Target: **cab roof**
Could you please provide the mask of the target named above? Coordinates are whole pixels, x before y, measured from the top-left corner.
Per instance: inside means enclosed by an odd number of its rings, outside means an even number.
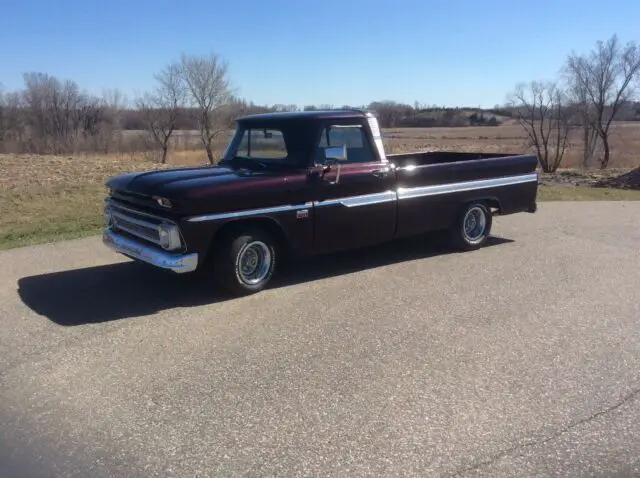
[[[286,120],[308,120],[331,119],[356,118],[362,118],[371,116],[371,114],[363,110],[353,109],[341,109],[339,110],[320,110],[308,111],[282,112],[264,113],[249,115],[238,118],[238,121],[273,120],[277,121]]]

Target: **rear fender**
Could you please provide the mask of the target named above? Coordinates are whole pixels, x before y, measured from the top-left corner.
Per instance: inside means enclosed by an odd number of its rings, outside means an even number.
[[[492,215],[497,215],[501,214],[502,210],[502,206],[499,199],[494,196],[484,196],[473,200],[475,202],[482,202],[490,208]],[[466,203],[469,204],[470,201]]]
[[[497,197],[493,196],[479,196],[464,201],[460,203],[457,209],[456,213],[452,218],[452,223],[455,222],[456,218],[472,203],[478,202],[482,203],[490,209],[492,216],[500,215],[502,212],[502,206],[500,201]]]

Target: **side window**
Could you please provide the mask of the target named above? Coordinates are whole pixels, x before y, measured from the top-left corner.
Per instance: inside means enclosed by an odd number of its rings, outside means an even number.
[[[364,162],[370,162],[376,160],[368,142],[363,128],[358,126],[348,126],[334,125],[323,129],[321,138],[319,144],[319,151],[317,156],[321,163],[324,159],[324,153],[323,148],[330,146],[337,146],[346,145],[347,153],[347,163]]]
[[[287,150],[282,131],[275,129],[246,129],[244,133],[236,154],[239,156],[260,158],[277,159],[286,159],[287,155]]]

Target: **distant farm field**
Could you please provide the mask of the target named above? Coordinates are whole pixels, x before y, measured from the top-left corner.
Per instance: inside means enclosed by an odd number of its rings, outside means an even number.
[[[382,129],[386,152],[393,153],[428,150],[469,151],[494,152],[520,154],[533,151],[528,145],[528,138],[520,125],[512,121],[508,124],[492,127],[486,126],[466,127],[402,128]],[[612,125],[611,141],[612,153],[611,168],[632,168],[640,165],[640,122],[620,122]],[[174,148],[170,153],[168,162],[174,164],[206,164],[206,156],[200,145],[200,141],[196,131],[179,131],[174,136],[172,143]],[[568,168],[580,167],[582,152],[580,134],[577,130],[570,138],[570,149],[566,152],[563,167]],[[216,144],[218,152],[222,153],[232,132],[230,131],[221,135]],[[141,131],[127,131],[125,135],[132,139],[145,133]],[[154,155],[147,153],[143,156],[149,159]],[[142,157],[134,153],[128,156]]]
[[[0,249],[98,233],[102,225],[102,204],[104,196],[103,182],[111,176],[124,172],[145,170],[186,165],[206,165],[206,156],[199,146],[197,133],[185,131],[176,135],[167,166],[153,161],[155,155],[148,153],[128,153],[124,155],[52,156],[0,155],[0,237]],[[388,129],[383,131],[385,146],[390,153],[424,150],[499,152],[519,154],[527,152],[527,138],[519,125],[504,125],[496,127],[423,128]],[[620,123],[613,126],[611,167],[622,170],[640,166],[640,123]],[[640,199],[640,191],[615,191],[602,189],[566,188],[560,190],[545,185],[540,187],[540,200],[553,200]],[[572,138],[572,148],[567,154],[564,168],[579,167],[581,155],[579,138]],[[231,132],[220,137],[217,148],[222,153]],[[143,132],[130,131],[125,135],[135,137]]]
[[[528,142],[526,134],[518,124],[513,124],[494,127],[429,128],[388,129],[384,131],[385,144],[390,152],[399,152],[421,150],[475,151],[521,154],[527,152],[532,152],[527,146]],[[640,122],[622,122],[613,125],[611,134],[612,158],[610,166],[614,168],[632,168],[640,165]],[[563,167],[567,168],[580,167],[582,153],[579,132],[571,136],[571,148],[567,151]]]

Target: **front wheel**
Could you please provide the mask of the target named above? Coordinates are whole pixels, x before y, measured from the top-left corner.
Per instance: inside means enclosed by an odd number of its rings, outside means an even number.
[[[490,210],[483,202],[473,202],[462,208],[450,230],[451,240],[456,248],[464,251],[475,250],[485,245],[490,234],[492,223],[492,215]]]
[[[213,265],[215,281],[218,286],[238,296],[259,292],[265,288],[273,275],[275,269],[277,254],[277,248],[274,240],[269,234],[259,228],[252,228],[227,235],[221,244],[217,244],[214,253],[214,261]]]

